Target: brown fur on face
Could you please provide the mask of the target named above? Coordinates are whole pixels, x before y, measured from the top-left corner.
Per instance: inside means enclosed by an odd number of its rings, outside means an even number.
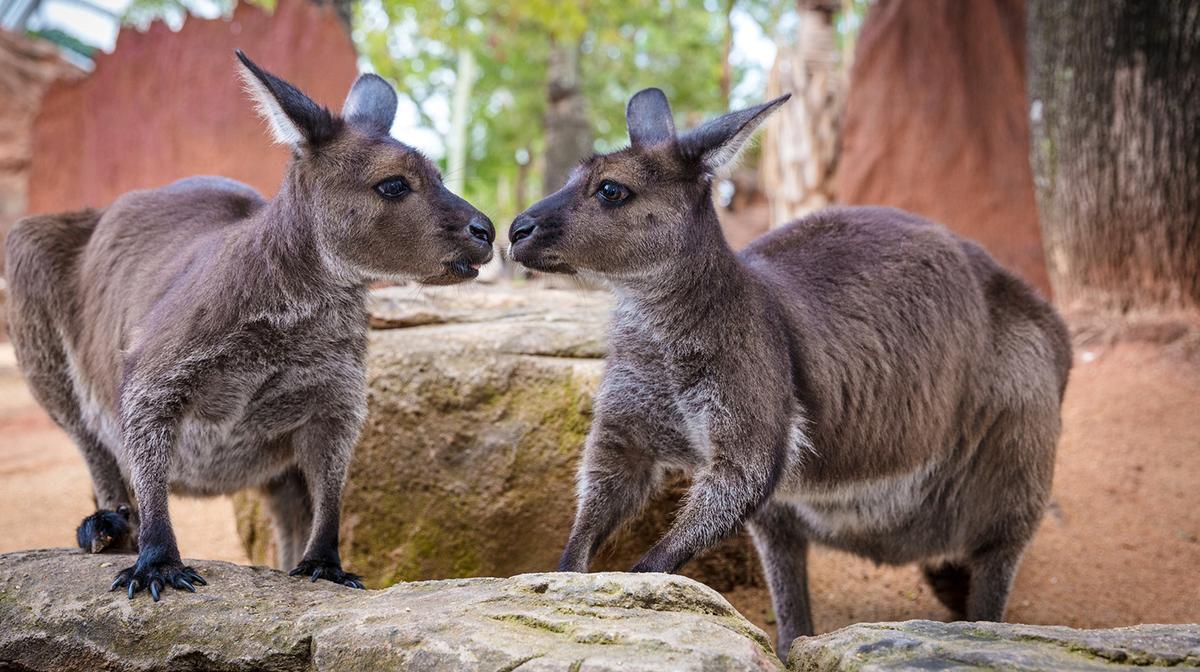
[[[575,170],[560,191],[526,211],[514,224],[514,228],[531,221],[538,223],[532,235],[513,244],[510,252],[514,260],[536,269],[563,272],[585,271],[605,276],[619,277],[654,272],[665,257],[682,255],[687,240],[686,219],[675,213],[687,212],[688,206],[707,190],[707,175],[689,168],[674,146],[665,144],[651,147],[631,147],[612,154],[591,157]],[[628,189],[631,195],[620,205],[609,205],[596,194],[605,180],[614,182]]]
[[[384,134],[348,125],[337,138],[311,156],[297,159],[298,182],[305,185],[314,207],[329,214],[315,222],[318,235],[340,262],[364,276],[414,279],[431,284],[451,284],[476,276],[474,267],[491,259],[491,246],[470,237],[467,227],[473,219],[483,224],[487,220],[471,205],[445,188],[439,170],[420,152]],[[384,180],[402,178],[412,191],[402,198],[391,200],[381,197],[374,188]]]

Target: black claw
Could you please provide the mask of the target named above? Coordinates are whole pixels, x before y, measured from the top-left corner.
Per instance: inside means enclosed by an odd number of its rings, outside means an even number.
[[[133,599],[137,592],[145,588],[155,602],[160,601],[165,590],[170,587],[194,593],[196,592],[193,582],[206,585],[205,581],[190,567],[183,567],[170,563],[147,562],[144,566],[136,565],[121,571],[110,586],[110,591],[125,586],[128,599]]]
[[[338,563],[307,560],[302,560],[294,569],[289,572],[289,576],[308,576],[309,580],[314,583],[320,579],[324,579],[336,584],[358,589],[364,589],[365,587],[357,575],[344,571]]]

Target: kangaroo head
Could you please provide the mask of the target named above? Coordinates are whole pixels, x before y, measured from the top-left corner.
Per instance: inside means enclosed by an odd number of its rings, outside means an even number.
[[[610,279],[631,278],[656,271],[664,263],[688,253],[690,243],[702,239],[696,226],[715,226],[715,217],[700,216],[712,211],[711,184],[715,171],[733,159],[763,120],[790,96],[786,95],[759,106],[732,112],[677,136],[668,102],[661,90],[652,88],[637,93],[629,102],[626,117],[631,146],[609,154],[595,156],[581,163],[561,189],[518,216],[509,231],[511,258],[536,270],[569,273],[585,271]]]
[[[238,50],[242,78],[277,143],[289,145],[294,154],[280,195],[296,225],[311,225],[324,258],[342,272],[364,278],[394,278],[418,280],[429,284],[450,284],[478,276],[478,266],[491,258],[494,229],[487,217],[445,187],[435,165],[415,149],[392,138],[389,133],[397,106],[397,94],[385,80],[371,73],[360,76],[350,90],[340,115],[335,115],[280,78],[266,72]]]

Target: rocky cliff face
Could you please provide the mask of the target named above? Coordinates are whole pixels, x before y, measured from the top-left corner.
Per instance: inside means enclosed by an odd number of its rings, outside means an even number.
[[[27,38],[8,31],[0,31],[0,247],[10,224],[25,212],[28,177],[32,158],[32,132],[33,122],[47,87],[59,79],[76,80],[82,77],[83,73],[60,57],[55,46],[48,42]],[[3,257],[0,253],[0,271],[3,271]]]
[[[4,271],[4,241],[11,226],[26,212],[28,187],[32,154],[32,131],[34,119],[46,89],[54,82],[61,79],[70,81],[82,77],[83,73],[62,59],[53,45],[47,42],[30,39],[0,29],[0,276]],[[2,327],[6,319],[4,281],[0,278],[0,341],[7,341],[7,331]]]
[[[368,375],[368,418],[354,457],[343,504],[342,545],[345,564],[377,588],[399,581],[455,577],[499,576],[554,569],[569,533],[575,509],[574,482],[576,467],[591,420],[591,401],[602,375],[609,293],[508,287],[430,288],[396,287],[374,292]],[[597,569],[627,570],[665,532],[681,490],[678,485],[648,505],[647,511],[597,560]],[[738,537],[689,565],[685,573],[721,590],[761,583],[758,565],[748,540]],[[251,557],[258,562],[273,562],[271,529],[253,494],[238,496],[239,528]]]
[[[119,35],[114,53],[97,57],[94,71],[84,80],[58,83],[48,91],[34,125],[28,212],[52,212],[89,206],[101,208],[126,191],[161,186],[175,180],[198,174],[220,175],[242,181],[268,195],[275,193],[290,153],[285,147],[273,147],[265,128],[242,89],[235,70],[234,48],[241,48],[259,64],[300,87],[320,103],[338,110],[357,72],[356,53],[334,10],[301,0],[283,0],[271,14],[249,3],[239,3],[230,20],[189,18],[177,33],[159,21],[143,33],[128,27]]]

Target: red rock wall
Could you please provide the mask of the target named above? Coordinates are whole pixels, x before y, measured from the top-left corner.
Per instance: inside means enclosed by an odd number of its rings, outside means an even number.
[[[32,131],[34,119],[45,91],[55,81],[61,79],[78,79],[84,74],[59,57],[57,48],[49,42],[27,38],[7,31],[0,31],[0,272],[3,268],[3,239],[10,227],[26,210],[28,181],[32,154]]]
[[[1029,156],[1029,109],[1025,83],[1025,0],[878,0],[872,7],[859,38],[843,127],[841,160],[836,178],[836,192],[840,202],[855,204],[884,204],[904,208],[938,221],[982,244],[1000,261],[1049,296],[1049,284],[1042,249]]]
[[[302,0],[280,0],[273,15],[241,2],[230,20],[189,19],[178,33],[157,22],[148,31],[122,30],[113,54],[98,57],[94,72],[83,81],[58,83],[49,90],[34,126],[34,149],[28,200],[30,213],[106,205],[125,191],[162,185],[197,173],[223,175],[249,184],[269,196],[276,191],[290,151],[271,144],[265,128],[242,90],[235,69],[234,48],[241,48],[260,65],[297,85],[320,103],[338,111],[357,71],[356,54],[349,38],[333,11]]]

